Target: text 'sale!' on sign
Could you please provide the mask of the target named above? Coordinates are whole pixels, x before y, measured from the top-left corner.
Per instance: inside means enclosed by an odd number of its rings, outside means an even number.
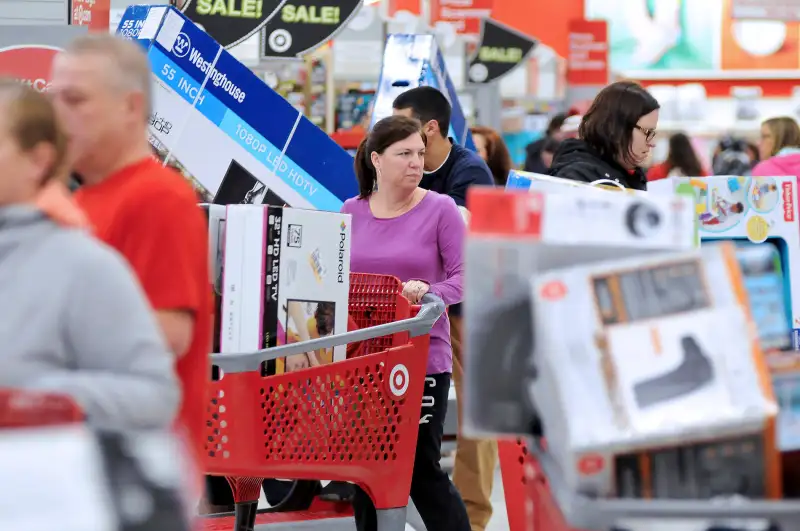
[[[240,43],[259,31],[270,18],[274,16],[287,0],[177,0],[177,7],[191,20],[200,26],[223,47],[228,48]]]
[[[59,48],[42,45],[26,45],[0,48],[0,76],[17,79],[37,90],[44,92],[50,89],[50,71],[55,56],[61,51]]]
[[[483,84],[495,81],[507,74],[522,63],[537,44],[536,40],[487,17],[483,22],[480,42],[474,55],[470,62],[468,72],[469,82],[477,84]]]
[[[268,21],[263,30],[263,58],[299,58],[326,43],[337,34],[340,29],[344,28],[352,17],[356,15],[362,4],[362,0],[308,0],[301,2],[294,0],[288,0],[281,9],[279,14]]]

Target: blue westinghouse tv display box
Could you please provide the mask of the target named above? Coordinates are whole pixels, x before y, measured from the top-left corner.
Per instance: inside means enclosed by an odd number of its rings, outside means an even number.
[[[431,86],[441,91],[450,101],[452,108],[449,136],[458,143],[470,149],[475,150],[470,129],[453,84],[446,69],[443,56],[437,45],[435,38],[431,35],[399,34],[391,34],[387,38],[378,86],[376,93],[371,125],[382,118],[392,114],[392,105],[395,98],[406,90],[420,86]]]
[[[206,201],[223,204],[240,203],[265,203],[338,212],[344,200],[358,194],[352,157],[257,76],[174,7],[136,5],[128,7],[118,27],[118,34],[141,44],[147,51],[153,74],[153,113],[151,117],[151,142],[162,157],[168,156],[191,179]]]

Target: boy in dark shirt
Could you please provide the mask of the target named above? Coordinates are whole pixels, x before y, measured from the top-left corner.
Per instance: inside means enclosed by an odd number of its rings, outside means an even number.
[[[459,207],[466,207],[466,192],[471,185],[495,185],[491,171],[478,154],[455,143],[448,136],[450,124],[451,106],[444,94],[432,87],[423,86],[408,90],[397,97],[393,103],[393,114],[417,118],[421,123],[427,139],[423,178],[420,183],[420,187],[451,196]],[[495,468],[498,461],[496,441],[467,439],[459,435],[456,453],[456,461],[453,480],[465,503],[472,531],[484,530],[492,514],[492,507],[490,499]],[[462,386],[461,332],[462,328],[460,305],[454,305],[449,308],[453,357],[453,374],[458,396]],[[461,406],[459,402],[459,425],[461,425]]]

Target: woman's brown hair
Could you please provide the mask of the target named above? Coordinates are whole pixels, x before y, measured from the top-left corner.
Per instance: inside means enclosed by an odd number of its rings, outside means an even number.
[[[790,117],[785,116],[768,119],[761,124],[768,128],[773,137],[774,141],[773,148],[769,156],[774,156],[784,148],[789,147],[796,148],[800,147],[800,128],[795,120]]]
[[[486,162],[494,178],[495,183],[501,186],[505,186],[509,173],[512,168],[512,163],[509,151],[505,143],[497,132],[492,128],[481,126],[476,126],[471,128],[472,134],[481,136],[485,139],[486,145],[487,158]]]
[[[67,140],[64,132],[59,123],[52,103],[45,95],[16,80],[8,78],[0,78],[0,98],[6,102],[5,112],[8,120],[10,133],[22,151],[28,152],[42,143],[51,145],[54,150],[52,166],[45,175],[42,184],[62,175],[66,158]]]
[[[595,97],[589,109],[582,117],[578,135],[587,145],[593,149],[605,160],[618,162],[632,167],[636,166],[636,161],[631,151],[632,138],[639,119],[660,108],[658,101],[642,86],[632,81],[617,81],[603,88]]]
[[[426,139],[422,131],[421,124],[417,119],[401,116],[391,116],[379,120],[365,138],[361,141],[354,159],[354,168],[359,186],[359,198],[364,199],[368,198],[373,192],[377,183],[377,174],[370,155],[374,152],[382,155],[388,147],[395,143],[406,139],[415,134],[419,134],[425,143]]]

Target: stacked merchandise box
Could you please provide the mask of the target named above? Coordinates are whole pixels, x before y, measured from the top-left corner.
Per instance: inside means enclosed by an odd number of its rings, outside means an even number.
[[[528,431],[533,412],[525,410],[527,381],[531,374],[530,358],[533,338],[529,281],[531,277],[556,268],[614,258],[670,250],[686,250],[694,247],[693,209],[691,199],[683,196],[655,197],[607,192],[590,187],[559,188],[549,192],[509,191],[477,188],[469,191],[467,206],[472,214],[465,251],[465,323],[467,352],[465,373],[476,392],[467,395],[466,407],[472,414],[471,428],[479,432],[524,433]],[[498,352],[498,337],[515,346]],[[489,373],[493,375],[489,380],[480,376]]]
[[[222,290],[222,281],[224,269],[225,231],[226,211],[225,205],[201,204],[208,221],[208,241],[211,291],[214,302],[213,308],[214,318],[212,345],[212,352],[220,352],[220,341]]]
[[[153,113],[151,117],[151,142],[161,157],[175,163],[193,183],[205,201],[220,204],[269,204],[330,211],[338,211],[346,199],[358,194],[351,156],[277,93],[174,7],[137,5],[128,7],[120,22],[117,34],[140,43],[147,51],[153,71]]]
[[[770,387],[757,377],[764,367],[741,294],[739,272],[731,249],[696,250],[693,200],[687,196],[607,193],[573,186],[569,193],[486,190],[471,190],[468,203],[472,216],[466,251],[467,377],[475,393],[467,396],[467,431],[473,433],[530,433],[535,418],[541,419],[551,449],[572,489],[597,496],[682,497],[740,494],[762,496],[778,496],[780,467],[774,449],[774,405]],[[708,369],[706,350],[713,347],[715,363],[727,358],[723,348],[729,326],[738,330],[737,357],[741,371],[734,374],[748,385],[739,394],[727,387],[728,408],[715,419],[721,422],[713,428],[704,416],[683,415],[693,424],[680,426],[687,440],[668,428],[679,423],[673,411],[649,411],[637,425],[613,431],[613,422],[594,422],[596,410],[603,402],[591,396],[589,384],[609,376],[615,390],[621,386],[621,370],[635,366],[643,370],[634,383],[660,372],[669,374],[689,359]],[[719,308],[701,308],[713,313],[714,326],[694,316],[653,331],[658,319],[671,320],[670,314],[690,312],[701,302],[712,300]],[[641,409],[661,407],[671,386],[655,385],[624,387],[645,396]],[[704,333],[699,351],[696,342],[685,341],[680,332],[693,326]],[[709,383],[690,381],[703,371],[681,370],[680,384],[692,383],[695,390]],[[653,341],[664,355],[643,365],[640,359]],[[603,355],[627,355],[625,366],[618,359],[603,364]],[[728,377],[733,365],[716,374]],[[634,309],[652,314],[634,315]],[[491,371],[493,379],[480,378]]]
[[[379,120],[391,115],[395,98],[407,90],[421,86],[428,86],[438,89],[447,97],[452,107],[449,136],[457,143],[472,150],[476,149],[467,120],[462,108],[454,85],[447,71],[444,59],[433,35],[392,34],[387,37],[378,87],[375,94],[371,126]]]
[[[780,460],[775,448],[775,418],[777,411],[765,361],[752,322],[733,245],[707,247],[691,252],[632,257],[557,269],[535,278],[532,293],[534,302],[537,378],[531,389],[553,454],[573,491],[629,499],[686,499],[738,495],[750,498],[779,498],[781,494]]]
[[[796,273],[800,273],[800,234],[798,230],[798,185],[796,177],[768,177],[715,176],[701,178],[677,177],[651,182],[649,188],[652,193],[670,193],[679,186],[689,186],[693,190],[700,237],[703,242],[734,241],[752,314],[758,329],[760,342],[773,376],[773,381],[780,408],[778,420],[779,433],[778,446],[783,452],[800,450],[800,360],[797,352],[800,348],[800,282]]]
[[[350,215],[274,206],[250,205],[228,205],[225,219],[224,263],[222,277],[221,352],[251,352],[284,344],[347,332],[350,261]],[[340,346],[330,350],[311,352],[267,365],[266,372],[270,374],[292,370],[301,364],[312,366],[346,359],[346,346]]]

